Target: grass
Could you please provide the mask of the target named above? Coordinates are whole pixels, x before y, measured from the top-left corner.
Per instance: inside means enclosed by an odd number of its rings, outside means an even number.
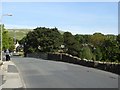
[[[32,29],[7,29],[9,33],[10,36],[12,37],[16,37],[17,40],[21,40],[24,36],[25,37],[28,32],[34,30]],[[59,31],[62,35],[64,32],[65,31],[59,30]]]
[[[16,37],[17,40],[21,40],[25,35],[26,37],[26,34],[30,31],[32,31],[32,29],[8,29],[9,35],[12,37]]]

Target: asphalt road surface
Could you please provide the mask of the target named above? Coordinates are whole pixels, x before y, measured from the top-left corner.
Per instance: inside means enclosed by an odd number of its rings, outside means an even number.
[[[12,60],[17,66],[19,70],[20,74],[23,79],[24,83],[27,89],[28,88],[118,88],[118,75],[103,71],[95,69],[82,66],[78,65],[71,64],[62,62],[58,62],[54,61],[46,60],[41,59],[29,58],[13,57]]]

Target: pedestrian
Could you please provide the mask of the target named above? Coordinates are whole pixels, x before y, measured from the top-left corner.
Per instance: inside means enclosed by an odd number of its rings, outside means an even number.
[[[5,50],[6,60],[7,61],[11,60],[10,59],[10,51],[11,50],[7,49]]]

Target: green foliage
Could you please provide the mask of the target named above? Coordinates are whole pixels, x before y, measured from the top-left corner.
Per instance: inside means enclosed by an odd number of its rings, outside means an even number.
[[[103,41],[104,43],[105,37],[103,34],[99,33],[95,33],[90,37],[90,41],[95,47],[98,46],[102,45]]]
[[[93,55],[92,54],[92,58],[93,60],[104,61],[109,61],[113,62],[120,61],[119,57],[120,59],[120,33],[118,36],[114,35],[109,35],[111,34],[107,35],[104,35],[100,33],[95,33],[92,35],[86,35],[88,36],[84,35],[75,35],[75,38],[78,42],[79,40],[79,43],[83,45],[86,44],[87,44],[87,45],[90,49],[91,50]],[[79,54],[79,55],[82,59],[82,53],[83,55],[82,48]],[[89,38],[84,38],[84,37],[88,37]]]
[[[10,37],[8,33],[8,29],[7,31],[4,27],[4,25],[2,25],[2,43],[3,49],[5,49],[10,48],[8,49],[13,50],[14,49],[14,45],[13,38]],[[0,26],[1,28],[1,24]],[[1,31],[1,30],[0,29],[0,31]]]
[[[120,51],[119,52],[119,47],[116,41],[114,40],[115,41],[109,40],[105,40],[105,42],[103,44],[102,51],[103,55],[103,59],[106,60],[114,62],[114,61],[118,61],[119,57],[118,59],[119,55]]]
[[[67,51],[66,52],[73,55],[78,56],[79,56],[80,48],[80,46],[79,41],[76,40],[73,35],[69,32],[65,32],[63,36],[64,40],[65,49],[66,47]]]
[[[120,61],[120,33],[117,37],[117,39],[119,50],[118,48],[119,51],[117,55],[119,56],[117,56],[119,63]]]
[[[95,58],[97,61],[101,61],[102,59],[102,53],[100,49],[100,47],[97,47],[95,50],[94,56],[95,54]]]
[[[91,41],[89,40],[91,35],[80,35],[76,34],[75,37],[76,40],[79,41],[80,44],[87,44]]]
[[[9,39],[8,35],[8,31],[4,30],[3,33],[3,43],[2,41],[3,47],[6,48],[4,49],[9,48],[9,42],[8,44]]]
[[[63,41],[62,36],[59,32],[57,28],[51,28],[53,29],[43,27],[39,27],[35,29],[33,30],[35,31],[30,31],[25,38],[23,38],[20,42],[24,44],[25,43],[26,43],[26,47],[28,52],[40,52],[38,51],[45,52],[53,52],[59,50],[60,46],[61,45]]]
[[[66,48],[67,48],[74,43],[74,36],[69,32],[65,32],[63,35],[64,40],[64,44]]]
[[[93,55],[91,50],[88,46],[84,46],[82,50],[82,58],[86,59],[91,60],[93,59]]]
[[[61,48],[60,46],[63,45],[65,46],[63,50],[64,53],[67,53],[72,55],[77,56],[83,59],[93,60],[102,61],[109,61],[114,62],[119,61],[120,63],[120,33],[118,36],[114,35],[105,35],[101,33],[95,33],[92,35],[81,35],[77,34],[75,35],[71,35],[73,34],[69,32],[65,32],[62,34],[60,33],[57,28],[51,28],[53,29],[43,27],[39,27],[29,32],[28,33],[23,39],[19,41],[19,43],[24,45],[24,50],[26,53],[37,52],[57,52],[62,49]],[[7,47],[7,44],[6,45]]]

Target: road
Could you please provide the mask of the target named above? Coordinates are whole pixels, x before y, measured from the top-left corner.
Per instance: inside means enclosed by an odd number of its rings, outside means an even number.
[[[62,62],[58,62],[54,61],[39,59],[31,58],[27,58],[13,57],[12,60],[17,66],[19,70],[20,74],[23,79],[24,83],[27,89],[28,88],[118,88],[118,75],[103,71],[91,68],[85,67],[78,65],[71,64]]]

